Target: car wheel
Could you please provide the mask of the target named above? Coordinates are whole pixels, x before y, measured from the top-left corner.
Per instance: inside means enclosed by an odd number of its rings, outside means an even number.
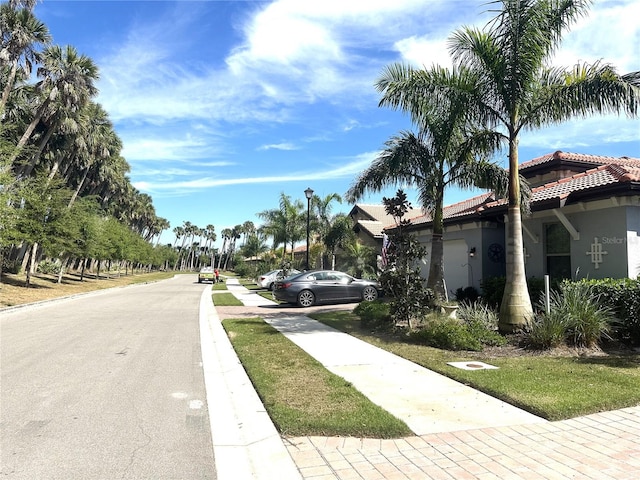
[[[378,293],[377,291],[374,287],[368,286],[364,288],[362,293],[362,297],[364,301],[368,301],[370,302],[376,300],[378,297]]]
[[[298,306],[303,307],[308,307],[312,306],[315,302],[315,296],[312,291],[307,290],[303,290],[298,294],[297,301]]]
[[[271,283],[267,286],[267,290],[269,291],[273,291],[273,285],[274,287],[273,283]]]

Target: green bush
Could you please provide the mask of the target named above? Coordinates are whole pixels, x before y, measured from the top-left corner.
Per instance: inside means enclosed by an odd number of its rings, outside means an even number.
[[[364,326],[378,326],[392,323],[391,322],[391,318],[389,304],[382,300],[378,300],[371,302],[362,302],[354,308],[353,313],[360,317],[361,323]]]
[[[589,280],[581,280],[576,283],[589,285],[595,295],[599,296],[599,302],[603,305],[611,308],[616,318],[616,323],[614,331],[616,337],[623,342],[633,345],[640,345],[640,280],[627,278],[623,279],[609,279]]]
[[[483,326],[485,330],[496,331],[498,330],[498,315],[496,311],[486,304],[479,301],[477,301],[470,304],[462,303],[457,312],[458,317],[468,323],[478,323]]]
[[[459,322],[455,319],[445,318],[438,318],[431,321],[422,328],[409,332],[409,339],[416,343],[442,349],[455,350],[481,351],[483,347],[480,341],[476,338],[465,324]]]
[[[60,263],[48,260],[44,260],[38,263],[37,271],[44,274],[59,274],[61,266]]]
[[[480,296],[480,294],[476,288],[472,286],[469,286],[464,288],[461,287],[456,290],[455,295],[455,300],[461,304],[465,303],[467,304],[476,302]]]
[[[499,309],[503,296],[507,277],[501,276],[496,277],[489,277],[481,281],[482,298],[488,305],[494,308]],[[530,277],[527,280],[528,291],[531,299],[534,303],[538,301],[544,293],[544,278]],[[558,288],[560,282],[552,278],[550,288]]]
[[[566,339],[567,323],[564,310],[553,308],[548,314],[543,310],[535,319],[530,327],[527,337],[527,343],[531,348],[544,350],[557,347],[564,344]],[[552,304],[561,304],[561,298],[554,298],[561,295],[556,291],[552,291],[549,296]]]
[[[21,270],[21,262],[15,260],[3,259],[2,262],[2,272],[12,274],[19,274]]]
[[[564,341],[572,345],[580,347],[590,347],[596,345],[603,337],[608,338],[613,315],[611,309],[601,303],[600,297],[588,283],[565,281],[560,285],[559,291],[553,290],[550,295],[550,313],[542,312],[533,323],[529,332],[529,344],[536,348],[551,348],[559,345]]]

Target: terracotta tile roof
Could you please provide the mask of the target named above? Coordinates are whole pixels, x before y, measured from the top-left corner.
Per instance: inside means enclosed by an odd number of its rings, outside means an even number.
[[[520,171],[525,171],[529,168],[535,167],[553,161],[560,161],[575,162],[599,165],[614,164],[623,165],[633,167],[640,167],[640,158],[626,157],[613,157],[592,155],[572,153],[568,152],[557,151],[550,154],[544,155],[523,163],[519,167]]]
[[[444,207],[443,214],[444,219],[456,218],[474,214],[481,210],[483,205],[484,205],[495,200],[495,195],[491,192],[487,192],[472,198]],[[424,214],[417,217],[411,218],[411,223],[415,225],[417,224],[428,223],[432,221],[432,218],[430,214]]]
[[[532,190],[532,205],[549,200],[556,199],[563,202],[572,193],[618,183],[631,182],[636,182],[640,181],[640,167],[632,167],[613,164],[600,166],[572,176],[537,187]],[[502,205],[506,205],[506,199],[499,199],[484,206],[485,210]]]

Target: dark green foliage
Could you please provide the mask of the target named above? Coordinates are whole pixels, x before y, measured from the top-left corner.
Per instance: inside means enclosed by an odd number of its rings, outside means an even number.
[[[602,303],[600,296],[595,292],[592,286],[585,282],[579,282],[563,281],[560,286],[559,290],[553,290],[550,295],[550,313],[542,312],[530,327],[529,338],[529,344],[535,348],[551,348],[557,346],[564,342],[577,347],[591,347],[598,344],[602,338],[608,338],[613,315],[611,309]]]
[[[61,267],[60,263],[54,261],[48,260],[44,260],[39,263],[37,269],[38,272],[46,274],[58,274]]]
[[[481,283],[482,299],[490,306],[497,309],[499,307],[503,297],[506,281],[506,277],[502,276],[484,278]],[[535,277],[529,277],[527,280],[527,285],[530,297],[535,301],[539,299],[544,293],[544,279]],[[550,289],[558,288],[560,282],[552,279],[550,283]]]
[[[482,351],[482,344],[465,325],[454,319],[444,318],[440,318],[430,322],[422,328],[409,333],[409,339],[416,343],[449,350],[457,350]]]
[[[455,294],[455,298],[458,303],[468,303],[466,304],[474,303],[481,296],[477,289],[472,286],[469,286],[465,288],[460,287],[456,290]]]
[[[457,319],[434,316],[430,317],[428,323],[422,328],[410,333],[411,341],[439,348],[451,350],[461,350],[480,351],[486,346],[500,346],[506,344],[506,339],[497,331],[498,321],[497,313],[485,304],[478,302],[471,304],[463,304],[457,311]]]
[[[408,221],[403,218],[410,206],[405,194],[402,190],[398,190],[394,198],[383,198],[384,210],[396,220],[396,227],[389,236],[390,244],[388,252],[388,263],[380,277],[380,283],[387,296],[391,298],[390,305],[390,314],[396,324],[405,325],[411,328],[414,323],[424,317],[433,304],[433,292],[425,286],[421,276],[418,261],[426,256],[426,249],[418,241],[416,236],[407,231]]]
[[[361,302],[352,312],[359,317],[363,326],[371,327],[375,327],[387,325],[391,325],[392,321],[391,318],[389,304],[386,302],[381,300],[377,300],[372,302]]]
[[[589,280],[581,280],[576,283],[588,285],[591,287],[593,294],[599,296],[599,303],[612,309],[617,321],[613,332],[619,340],[632,345],[640,345],[640,280],[627,278],[621,279],[609,279]]]

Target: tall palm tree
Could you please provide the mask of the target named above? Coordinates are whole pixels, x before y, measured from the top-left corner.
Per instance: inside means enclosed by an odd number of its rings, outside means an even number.
[[[26,79],[30,76],[33,64],[39,61],[39,48],[50,43],[51,36],[45,24],[37,19],[27,7],[18,9],[9,4],[1,4],[0,9],[0,30],[2,34],[0,48],[0,59],[4,65],[9,65],[8,77],[2,79],[3,88],[0,100],[0,124],[4,117],[3,112],[20,71]]]
[[[223,255],[227,252],[227,246],[230,239],[232,235],[232,230],[228,228],[226,228],[221,231],[221,234],[223,239],[223,243],[221,248],[220,251],[217,268],[220,269],[222,265],[222,259]]]
[[[491,188],[499,190],[506,188],[506,175],[503,169],[482,157],[494,149],[500,136],[480,128],[472,115],[471,103],[466,95],[456,93],[456,89],[464,90],[474,85],[474,77],[465,69],[448,70],[436,66],[426,70],[415,70],[409,66],[394,64],[387,68],[377,83],[377,87],[383,94],[380,104],[407,111],[420,129],[419,134],[403,132],[387,141],[385,148],[369,167],[358,178],[346,194],[353,203],[367,191],[379,191],[386,187],[407,184],[417,187],[422,208],[432,215],[431,255],[427,286],[441,299],[446,298],[444,279],[443,223],[444,192],[449,186]],[[425,97],[421,89],[414,87],[415,77],[449,84],[451,94],[432,101],[432,97]]]
[[[620,76],[612,66],[604,63],[586,64],[581,63],[570,69],[550,67],[550,60],[560,45],[563,35],[577,19],[587,14],[591,2],[587,0],[494,0],[502,8],[483,30],[466,27],[454,33],[450,40],[450,50],[455,63],[470,68],[478,78],[478,85],[473,95],[482,118],[486,125],[501,133],[509,147],[509,168],[506,287],[500,311],[500,329],[506,332],[522,329],[532,315],[532,307],[526,284],[521,219],[521,195],[519,171],[518,142],[521,131],[559,123],[575,116],[585,117],[593,114],[625,111],[628,115],[636,116],[640,105],[640,71]],[[448,96],[448,85],[427,83],[420,85],[425,93],[434,96]]]
[[[59,46],[52,46],[45,49],[42,56],[42,64],[38,69],[38,76],[43,79],[38,83],[38,89],[41,95],[41,100],[34,113],[32,120],[21,137],[11,158],[12,163],[16,160],[31,137],[36,127],[54,101],[60,104],[62,108],[66,108],[70,110],[82,108],[91,97],[97,94],[97,90],[93,83],[98,77],[98,69],[92,60],[84,55],[78,54],[74,47],[70,46],[63,48]],[[33,160],[22,167],[21,174],[24,175],[32,170],[34,166]]]
[[[310,230],[316,234],[319,244],[322,249],[320,256],[320,268],[324,268],[324,264],[326,249],[326,244],[325,239],[332,226],[336,216],[332,214],[333,202],[342,203],[342,198],[338,193],[334,193],[321,197],[314,194],[311,200],[311,205],[313,220],[311,224]]]
[[[282,260],[284,261],[286,253],[286,248],[288,244],[291,246],[291,260],[293,260],[293,250],[296,243],[304,238],[306,230],[306,210],[301,200],[292,201],[290,196],[281,193],[280,197],[279,208],[266,210],[257,214],[259,217],[265,219],[265,223],[263,226],[264,231],[272,237],[274,251],[280,244],[284,245]]]

